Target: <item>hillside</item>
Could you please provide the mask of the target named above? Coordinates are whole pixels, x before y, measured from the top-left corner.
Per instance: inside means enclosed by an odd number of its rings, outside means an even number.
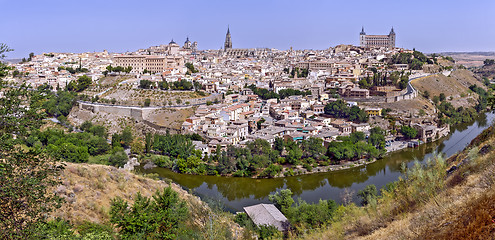
[[[475,67],[482,66],[485,59],[490,58],[492,59],[495,58],[495,52],[445,52],[443,53],[439,53],[440,55],[453,57],[452,58],[456,61],[457,64],[465,65],[463,66],[470,67]]]
[[[431,99],[434,96],[438,96],[443,92],[447,98],[452,97],[451,103],[456,107],[463,106],[472,106],[476,104],[478,98],[477,94],[470,91],[469,86],[474,84],[486,90],[486,87],[475,76],[471,71],[464,69],[459,69],[451,72],[449,76],[446,76],[442,74],[438,74],[412,81],[412,85],[421,93],[428,91]]]
[[[394,191],[386,191],[375,203],[362,208],[350,206],[346,207],[344,211],[327,230],[307,235],[304,239],[495,239],[495,152],[493,147],[495,143],[495,129],[493,125],[475,138],[465,150],[451,157],[444,162],[440,157],[429,163],[430,168],[414,168],[407,173],[405,178],[410,179],[402,181],[407,185],[401,187],[401,180],[397,184]]]
[[[88,121],[105,126],[110,134],[122,131],[126,126],[132,126],[136,133],[140,134],[145,130],[150,132],[154,132],[154,129],[140,121],[135,121],[132,117],[121,114],[111,113],[101,111],[96,113],[88,110],[82,109],[78,107],[73,107],[67,119],[75,126],[80,126],[83,122]],[[146,120],[157,125],[167,127],[171,129],[180,130],[182,124],[185,120],[187,118],[194,114],[196,107],[189,107],[187,108],[169,108],[144,111],[143,116],[144,120]]]
[[[146,197],[150,197],[158,190],[162,190],[170,185],[174,191],[178,193],[180,198],[186,201],[191,214],[186,223],[190,229],[194,229],[198,237],[220,239],[230,235],[234,232],[243,232],[232,220],[232,214],[219,211],[214,211],[204,202],[184,190],[177,185],[173,183],[156,180],[146,177],[137,175],[114,167],[101,165],[82,164],[66,163],[65,169],[61,175],[62,185],[58,186],[54,191],[66,200],[62,207],[51,214],[52,218],[61,218],[68,221],[75,226],[83,224],[87,221],[100,224],[108,223],[111,199],[118,197],[132,203],[138,192]],[[214,217],[214,222],[210,221],[210,217]],[[216,228],[211,231],[211,227]]]
[[[475,73],[484,78],[486,78],[490,80],[495,79],[495,64],[491,64],[493,65],[485,65],[481,67],[474,70]],[[495,59],[495,56],[494,57]]]

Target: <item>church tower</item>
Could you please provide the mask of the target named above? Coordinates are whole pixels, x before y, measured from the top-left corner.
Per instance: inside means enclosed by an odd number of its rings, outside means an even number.
[[[395,48],[396,36],[396,35],[394,31],[393,26],[389,34],[389,48]]]
[[[224,45],[224,49],[226,50],[228,49],[232,49],[232,45],[231,36],[230,32],[229,27],[228,28],[225,41]]]
[[[361,47],[365,47],[366,45],[366,34],[364,30],[364,26],[363,25],[362,30],[360,33],[360,45]]]

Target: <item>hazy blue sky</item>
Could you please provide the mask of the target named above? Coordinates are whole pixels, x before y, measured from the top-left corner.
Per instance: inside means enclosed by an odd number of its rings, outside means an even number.
[[[223,46],[227,25],[231,27],[233,48],[268,47],[282,49],[293,47],[297,49],[323,49],[340,44],[358,44],[358,37],[362,25],[368,34],[388,34],[392,25],[397,35],[397,46],[429,52],[452,51],[495,51],[495,0],[448,1],[426,0],[405,1],[401,0],[323,1],[252,0],[248,1],[233,0],[225,1],[214,0],[182,1],[147,0],[131,1],[122,0],[116,1],[97,0],[77,1],[34,0],[30,1],[16,0],[0,0],[0,41],[9,45],[15,52],[8,54],[9,59],[27,56],[29,52],[71,52],[100,51],[106,49],[112,52],[132,51],[140,48],[167,43],[173,38],[181,46],[188,35],[192,41],[198,41],[199,49],[218,49]]]

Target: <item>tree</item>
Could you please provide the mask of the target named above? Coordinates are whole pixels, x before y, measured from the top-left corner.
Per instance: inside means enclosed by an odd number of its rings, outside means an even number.
[[[302,150],[300,148],[297,143],[291,140],[286,143],[286,144],[287,156],[287,162],[291,164],[297,164],[301,158],[303,154]]]
[[[362,132],[354,132],[352,133],[351,133],[349,137],[350,137],[351,142],[356,143],[360,141],[366,140],[365,139],[365,134]]]
[[[149,80],[140,80],[139,87],[143,89],[149,89],[153,87],[154,86],[154,82],[153,82]]]
[[[283,138],[277,137],[276,136],[274,143],[274,149],[280,152],[281,154],[284,149],[284,142]]]
[[[201,162],[201,159],[193,154],[185,159],[179,157],[177,161],[177,168],[180,173],[189,173],[194,172]]]
[[[108,135],[104,126],[98,125],[93,125],[88,128],[90,129],[87,129],[88,132],[94,134],[92,135],[98,136],[102,138],[106,139]]]
[[[446,95],[444,93],[440,93],[439,97],[439,101],[442,102],[446,100]]]
[[[485,66],[495,65],[493,64],[495,64],[495,60],[493,59],[485,59],[484,62],[483,62]]]
[[[385,147],[385,143],[384,130],[379,127],[375,127],[370,130],[370,134],[368,139],[368,143],[380,149],[382,149]]]
[[[153,141],[151,133],[147,132],[149,133],[146,133],[145,138],[145,151],[146,153],[150,153],[151,149],[153,145]]]
[[[329,103],[325,106],[324,110],[325,114],[331,115],[332,116],[336,118],[347,118],[349,115],[349,108],[345,102],[341,100],[337,100],[337,101]]]
[[[169,186],[162,191],[158,191],[153,195],[152,199],[143,196],[138,192],[135,198],[136,199],[133,205],[129,207],[128,203],[119,197],[112,199],[110,214],[110,221],[116,225],[124,239],[176,239],[178,231],[188,214],[186,203],[179,198],[177,193]]]
[[[4,88],[4,82],[0,79],[0,89],[3,93],[0,100],[0,155],[0,239],[29,239],[33,237],[36,225],[40,222],[45,220],[48,212],[60,206],[61,199],[54,194],[50,189],[60,183],[57,177],[64,167],[51,159],[38,148],[20,148],[20,140],[28,137],[41,126],[42,120],[47,116],[42,110],[42,104],[43,96],[37,91],[30,91],[28,86],[24,84],[17,88]],[[0,44],[0,60],[5,58],[4,53],[11,51],[5,44]],[[6,76],[9,69],[4,63],[0,61],[0,77]]]
[[[400,80],[398,85],[399,89],[403,90],[404,89],[407,87],[408,81],[407,77],[405,78],[401,78],[401,80]]]
[[[438,105],[439,100],[440,102],[439,96],[433,96],[432,100],[436,106],[437,103]]]
[[[351,121],[360,123],[367,122],[369,118],[368,114],[362,109],[357,106],[352,106],[349,111],[349,115],[348,119]]]
[[[140,137],[138,137],[134,139],[130,146],[130,152],[134,154],[141,155],[145,150],[145,145],[143,139]]]
[[[132,66],[127,66],[129,67],[126,67],[123,71],[128,74],[132,71],[133,67],[132,69]]]
[[[130,127],[126,127],[123,131],[121,135],[121,144],[125,147],[129,147],[132,142],[134,138],[133,137],[132,132]]]
[[[429,99],[430,95],[428,91],[424,91],[423,96],[427,99]]]
[[[303,156],[307,158],[313,158],[318,159],[325,154],[326,150],[325,146],[323,144],[323,140],[320,138],[310,137],[309,139],[305,140],[302,141],[300,145],[303,152]]]
[[[272,195],[269,195],[269,200],[274,203],[277,208],[283,213],[287,213],[289,209],[294,203],[295,202],[292,198],[293,192],[289,189],[285,189]]]
[[[93,125],[91,121],[87,121],[83,122],[80,126],[80,129],[83,131],[89,131],[89,130]]]
[[[61,198],[53,194],[49,189],[62,183],[56,178],[64,167],[55,162],[38,150],[32,148],[26,152],[18,147],[14,147],[9,151],[2,149],[0,156],[4,161],[0,165],[0,238],[5,239],[28,239],[34,234],[37,223],[44,221],[48,213],[54,209],[60,207]]]
[[[401,133],[408,139],[415,139],[418,134],[417,130],[412,127],[404,125],[401,128]]]
[[[79,77],[77,81],[78,81],[78,90],[76,91],[80,92],[83,91],[91,85],[92,81],[93,80],[86,75],[82,75],[84,76]]]
[[[122,167],[127,163],[128,159],[128,157],[122,147],[115,147],[112,152],[114,152],[109,156],[108,161],[110,165],[118,167]]]
[[[359,191],[357,195],[361,198],[361,203],[363,206],[367,205],[372,202],[375,201],[378,194],[376,186],[373,184],[366,186],[364,189]]]
[[[113,67],[110,65],[106,67],[106,70],[109,72],[113,72]]]

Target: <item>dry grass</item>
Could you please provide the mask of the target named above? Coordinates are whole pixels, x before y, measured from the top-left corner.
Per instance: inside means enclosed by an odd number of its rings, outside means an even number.
[[[386,103],[362,103],[363,106],[384,108],[391,108],[394,112],[418,114],[421,108],[427,115],[433,115],[435,107],[431,102],[421,97],[416,98],[411,100],[404,100],[396,102]]]
[[[189,117],[193,115],[195,111],[196,107],[190,107],[192,108],[170,109],[162,109],[154,110],[145,116],[146,119],[158,125],[180,130],[183,122]]]
[[[469,90],[469,85],[475,84],[481,87],[486,89],[484,85],[479,81],[476,78],[473,73],[467,70],[460,69],[452,72],[449,77],[440,74],[428,77],[415,80],[412,81],[412,85],[421,92],[428,91],[431,97],[440,95],[440,93],[444,93],[448,97],[452,96],[452,104],[457,107],[458,106],[471,106],[475,104],[478,97],[477,94],[473,93]]]
[[[151,196],[156,190],[162,189],[168,185],[165,183],[144,178],[110,166],[81,164],[68,163],[61,177],[63,184],[56,189],[55,191],[66,199],[66,203],[52,215],[55,217],[60,217],[76,224],[86,221],[101,223],[107,221],[109,212],[111,199],[118,196],[128,201],[132,201],[132,199],[139,190],[144,196]],[[176,186],[174,190],[181,190]]]
[[[106,223],[109,219],[109,212],[111,204],[111,199],[118,197],[132,203],[137,192],[141,192],[143,196],[151,197],[158,190],[162,190],[170,184],[159,180],[155,180],[134,174],[111,166],[67,163],[65,169],[61,175],[62,185],[58,186],[54,191],[66,200],[62,207],[51,214],[53,218],[59,217],[77,225],[87,221],[99,223]],[[187,202],[192,215],[192,221],[187,224],[202,229],[208,222],[209,216],[214,214],[212,210],[196,196],[191,195],[174,183],[170,183],[172,189],[178,193],[180,197]],[[232,215],[226,213],[218,218],[217,223],[233,229],[236,225],[231,220]]]

